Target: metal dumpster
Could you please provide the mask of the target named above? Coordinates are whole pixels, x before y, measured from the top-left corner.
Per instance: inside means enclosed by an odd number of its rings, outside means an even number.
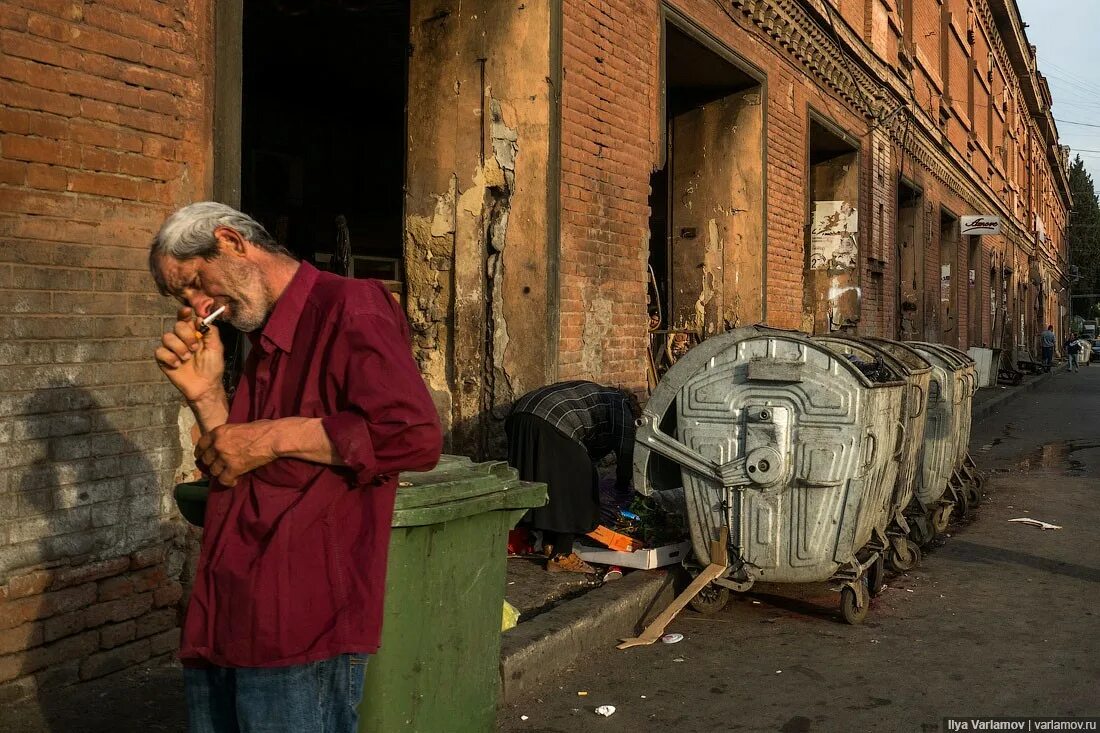
[[[899,550],[902,564],[906,570],[915,564],[915,559],[904,538],[908,532],[902,512],[912,496],[912,468],[906,473],[906,460],[915,462],[917,446],[911,442],[907,429],[907,418],[913,398],[905,365],[888,352],[871,342],[853,337],[827,336],[813,336],[811,340],[824,344],[835,352],[853,361],[863,373],[876,381],[905,382],[898,386],[876,390],[875,394],[882,398],[882,404],[874,411],[874,420],[883,422],[882,427],[895,426],[903,433],[896,459],[885,464],[881,475],[872,476],[870,482],[874,489],[868,495],[869,500],[881,502],[883,524],[877,528],[879,536],[889,537],[891,541],[886,547],[874,547],[883,553],[869,575],[869,587],[873,596],[881,589],[883,580],[882,563],[889,550]],[[923,391],[916,396],[921,405],[918,414],[923,414]],[[902,487],[899,483],[904,477],[910,482]]]
[[[956,455],[956,469],[959,479],[966,487],[968,500],[971,510],[981,502],[981,489],[984,483],[984,478],[978,470],[969,452],[969,444],[973,421],[973,398],[981,385],[980,365],[970,355],[955,347],[944,345],[943,347],[963,363],[964,372],[969,382],[969,393],[960,405],[961,410],[959,450]]]
[[[635,487],[644,493],[683,486],[693,552],[701,563],[710,557],[709,544],[728,526],[731,566],[699,598],[698,609],[714,610],[724,604],[730,590],[747,591],[757,580],[778,583],[834,582],[840,589],[841,613],[850,624],[862,621],[868,610],[867,572],[878,560],[887,539],[878,531],[886,525],[886,506],[894,484],[883,485],[883,478],[894,475],[905,432],[890,404],[907,385],[901,376],[876,383],[844,356],[798,333],[754,327],[738,329],[706,340],[677,361],[658,384],[639,421],[635,451]]]
[[[914,388],[911,394],[909,421],[906,425],[906,459],[901,470],[911,469],[911,473],[903,477],[910,479],[908,496],[899,493],[897,505],[902,507],[903,519],[899,524],[905,528],[914,557],[906,557],[904,553],[889,558],[896,570],[904,570],[920,561],[920,547],[933,537],[932,520],[934,511],[947,483],[946,479],[938,484],[938,494],[925,485],[925,444],[930,418],[930,396],[933,392],[934,369],[932,364],[908,343],[868,336],[865,340],[892,354],[908,368],[910,383]],[[934,390],[939,394],[938,382]]]
[[[861,337],[862,341],[880,348],[901,363],[909,386],[908,400],[905,409],[906,439],[892,507],[895,514],[888,533],[892,544],[886,558],[896,571],[906,571],[919,564],[921,557],[920,546],[928,540],[920,535],[921,529],[912,527],[909,518],[915,515],[928,518],[915,499],[921,480],[925,435],[928,413],[927,406],[933,366],[913,348],[901,342],[877,337]]]
[[[922,468],[922,482],[916,493],[920,507],[931,522],[910,522],[915,526],[914,539],[923,545],[937,533],[945,531],[954,507],[964,517],[970,512],[970,496],[956,471],[969,440],[971,398],[976,383],[972,360],[960,357],[961,353],[943,345],[920,342],[907,342],[932,365],[932,380],[930,385],[924,456]]]

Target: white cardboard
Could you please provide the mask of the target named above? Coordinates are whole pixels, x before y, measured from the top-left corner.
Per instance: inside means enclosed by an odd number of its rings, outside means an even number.
[[[687,557],[692,545],[689,540],[681,543],[637,550],[629,553],[616,551],[601,547],[578,542],[573,549],[579,557],[587,562],[605,565],[615,565],[646,570],[679,563]]]

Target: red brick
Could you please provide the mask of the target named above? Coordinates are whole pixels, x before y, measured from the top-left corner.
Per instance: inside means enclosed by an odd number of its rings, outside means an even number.
[[[89,627],[94,627],[109,622],[119,622],[140,616],[152,608],[153,593],[146,593],[117,600],[98,603],[87,609],[87,619]]]
[[[9,580],[7,598],[14,599],[43,593],[49,586],[52,580],[52,574],[46,571],[37,571],[13,577]]]
[[[163,609],[152,612],[140,617],[136,621],[136,638],[142,638],[177,627],[179,622],[178,613],[173,609]]]
[[[113,577],[99,582],[98,587],[98,599],[100,602],[117,600],[134,594],[135,590],[133,580],[127,576],[121,576],[119,577]]]
[[[183,594],[183,590],[182,585],[178,582],[174,581],[170,584],[159,588],[154,592],[154,606],[159,608],[165,606],[177,604],[182,598]]]
[[[129,557],[131,569],[139,569],[149,567],[162,562],[165,556],[165,548],[162,544],[135,551]]]
[[[0,631],[0,655],[9,654],[25,650],[43,643],[43,622],[31,622],[8,630]]]
[[[177,628],[162,632],[149,638],[150,648],[152,655],[157,655],[176,652],[179,648],[181,631]]]
[[[49,642],[81,632],[87,627],[87,615],[85,609],[81,609],[52,617],[43,622],[44,630],[44,641]]]
[[[85,607],[95,600],[95,585],[90,583],[85,585],[40,595],[6,601],[0,604],[0,629],[10,629],[29,621],[48,617]]]
[[[136,642],[110,650],[91,655],[81,663],[80,676],[82,680],[88,680],[118,671],[147,660],[151,655],[151,647],[148,639],[143,639]]]
[[[113,624],[102,627],[99,631],[100,635],[100,647],[104,649],[110,649],[132,641],[136,638],[136,630],[137,626],[134,620],[130,620],[117,624]]]
[[[77,567],[54,571],[54,579],[50,587],[55,590],[73,585],[94,581],[122,573],[129,567],[130,559],[125,556],[82,565]],[[87,262],[79,262],[73,264],[86,265],[93,264],[90,258]],[[66,255],[66,259],[70,259],[70,255]]]

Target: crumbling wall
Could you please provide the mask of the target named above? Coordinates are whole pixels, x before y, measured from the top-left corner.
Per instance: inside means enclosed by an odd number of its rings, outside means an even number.
[[[552,360],[548,339],[526,338],[519,349],[512,342],[512,333],[536,334],[545,329],[555,292],[548,288],[550,145],[550,2],[528,2],[515,5],[482,0],[475,2],[412,2],[405,252],[409,318],[413,328],[415,356],[444,421],[448,450],[478,456],[501,454],[502,420],[517,395],[545,383]]]

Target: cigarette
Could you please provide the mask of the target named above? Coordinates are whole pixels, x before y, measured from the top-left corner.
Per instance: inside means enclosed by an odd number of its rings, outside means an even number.
[[[197,328],[199,337],[208,332],[210,325],[227,307],[223,305],[215,310],[205,318],[200,321]]]

